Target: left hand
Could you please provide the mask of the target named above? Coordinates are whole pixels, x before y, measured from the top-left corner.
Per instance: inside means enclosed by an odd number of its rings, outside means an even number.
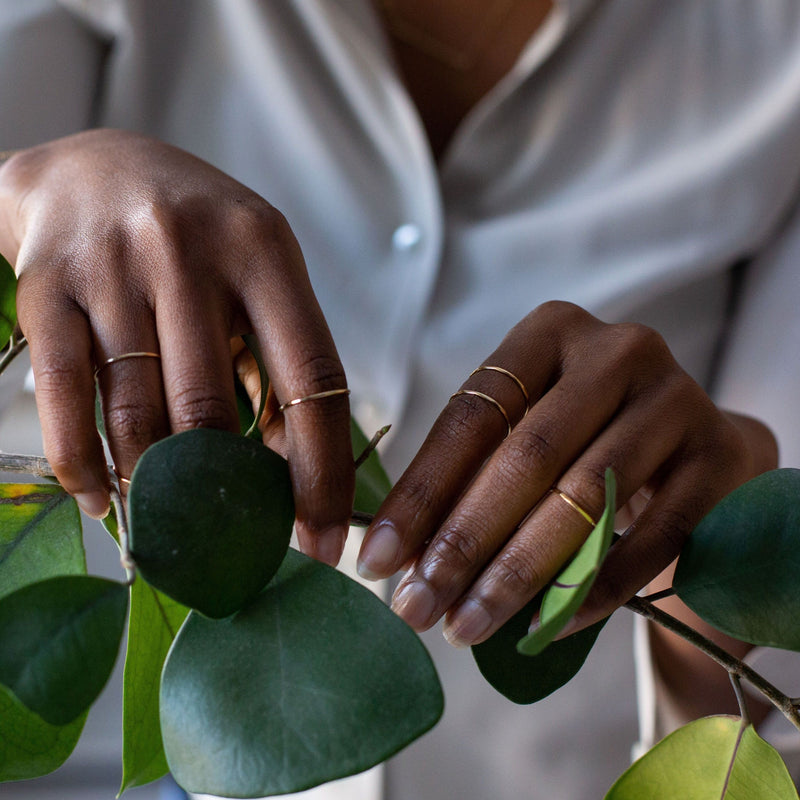
[[[604,509],[605,469],[611,466],[617,478],[617,520],[630,525],[610,551],[591,592],[570,629],[575,631],[605,617],[674,561],[691,530],[720,499],[746,480],[777,465],[776,443],[770,432],[757,421],[722,412],[674,360],[662,338],[653,330],[637,324],[605,324],[570,303],[552,302],[539,307],[514,327],[484,364],[503,367],[521,379],[531,400],[528,412],[522,390],[508,375],[483,369],[469,377],[462,388],[477,390],[495,399],[508,414],[512,431],[500,410],[484,398],[463,394],[450,399],[412,463],[383,504],[368,531],[360,554],[360,571],[368,577],[388,576],[405,565],[411,566],[394,595],[393,608],[418,632],[427,629],[445,614],[445,635],[452,644],[464,646],[484,641],[552,579],[584,541],[592,527],[563,497],[549,491],[556,486],[596,520]]]

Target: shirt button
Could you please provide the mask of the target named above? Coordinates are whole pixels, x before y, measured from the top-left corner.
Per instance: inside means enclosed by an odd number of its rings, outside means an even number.
[[[406,223],[396,228],[392,235],[392,244],[395,250],[400,251],[408,251],[417,245],[420,241],[422,237],[422,231],[420,227],[413,223]]]

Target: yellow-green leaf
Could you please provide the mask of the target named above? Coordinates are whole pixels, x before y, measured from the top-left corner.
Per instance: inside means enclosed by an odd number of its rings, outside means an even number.
[[[736,717],[714,716],[694,721],[673,732],[633,764],[615,783],[604,800],[743,800],[797,800],[798,795],[787,769],[777,752],[759,737],[751,725],[745,725]]]

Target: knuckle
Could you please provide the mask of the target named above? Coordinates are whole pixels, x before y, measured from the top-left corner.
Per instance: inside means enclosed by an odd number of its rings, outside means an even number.
[[[668,347],[663,337],[656,330],[641,323],[621,323],[612,327],[620,350],[630,359],[640,359],[646,362],[650,362],[654,360],[665,361],[671,361],[671,355]]]
[[[557,465],[559,457],[557,448],[553,444],[554,439],[547,430],[540,427],[518,426],[513,436],[508,439],[504,447],[502,466],[502,470],[510,479],[527,481],[532,473],[551,473]]]
[[[685,498],[682,507],[668,507],[661,510],[655,523],[660,539],[666,542],[671,552],[676,554],[682,547],[686,539],[703,515],[704,511],[699,501]]]
[[[435,536],[429,547],[429,557],[436,562],[447,566],[450,571],[469,572],[479,563],[483,553],[478,538],[465,528],[461,527],[454,527],[443,531]]]
[[[530,558],[526,558],[523,553],[515,552],[499,559],[493,567],[491,576],[492,594],[500,603],[506,603],[512,599],[527,601],[544,582],[542,577],[535,568]]]
[[[296,369],[296,380],[304,386],[307,393],[346,387],[346,379],[343,367],[338,358],[325,354],[315,354],[309,356],[299,363]]]
[[[170,408],[170,415],[172,426],[177,431],[199,428],[214,428],[226,430],[236,430],[236,423],[231,405],[218,395],[203,389],[184,389],[173,396]]]
[[[160,412],[158,408],[146,404],[118,403],[109,406],[104,412],[106,429],[110,438],[126,441],[144,448],[161,435]]]

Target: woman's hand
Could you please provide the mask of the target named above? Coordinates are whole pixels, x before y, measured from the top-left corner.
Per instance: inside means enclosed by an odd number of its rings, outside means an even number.
[[[101,516],[107,511],[109,479],[94,417],[95,369],[113,357],[132,352],[158,352],[162,358],[128,358],[103,367],[98,376],[109,446],[118,473],[128,478],[143,449],[167,434],[201,426],[238,430],[230,346],[232,337],[255,332],[279,402],[346,386],[343,368],[309,281],[301,252],[283,216],[256,194],[203,161],[158,141],[121,131],[97,130],[62,139],[15,155],[0,169],[0,250],[17,266],[19,321],[30,346],[45,453],[58,479],[89,515]],[[285,437],[294,488],[300,541],[305,551],[333,564],[339,559],[349,521],[354,482],[347,399],[341,394],[286,409]]]
[[[462,387],[494,398],[508,415],[513,431],[493,402],[469,393],[453,397],[436,422],[423,447],[379,510],[363,544],[360,560],[361,573],[370,577],[387,576],[405,565],[412,565],[394,595],[393,608],[417,631],[425,630],[445,614],[445,636],[456,645],[482,642],[541,590],[560,570],[590,532],[592,526],[570,502],[550,490],[556,486],[595,520],[604,508],[604,471],[611,466],[617,478],[618,522],[627,517],[625,534],[612,548],[591,593],[571,628],[576,630],[606,616],[670,564],[695,525],[723,496],[754,475],[777,465],[774,437],[759,422],[721,412],[691,378],[677,365],[660,336],[642,325],[606,325],[574,305],[554,301],[538,308],[514,328],[484,364],[502,367],[520,379],[530,399],[529,411],[523,389],[504,373],[485,369],[472,374]]]

